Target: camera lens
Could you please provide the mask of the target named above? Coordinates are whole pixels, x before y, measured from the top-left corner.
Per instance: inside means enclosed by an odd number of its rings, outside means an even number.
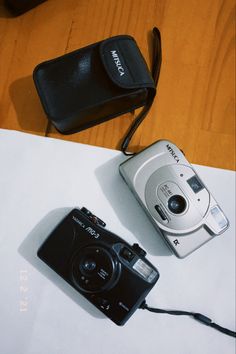
[[[90,259],[86,259],[83,263],[82,266],[85,271],[92,272],[96,267],[96,262],[94,260]]]
[[[179,214],[183,212],[186,208],[187,204],[185,199],[180,195],[175,195],[171,197],[170,198],[168,201],[168,207],[171,212],[175,214]]]
[[[81,290],[86,292],[93,293],[103,291],[109,288],[113,285],[119,269],[117,269],[115,260],[110,252],[104,248],[99,246],[88,246],[77,251],[72,258],[71,263],[71,278],[74,285]]]

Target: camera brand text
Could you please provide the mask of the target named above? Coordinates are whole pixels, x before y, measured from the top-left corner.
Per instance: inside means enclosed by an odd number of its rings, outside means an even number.
[[[179,160],[179,159],[172,147],[168,144],[166,146],[168,150],[178,164]]]
[[[100,234],[95,231],[97,230],[95,230],[91,227],[90,226],[86,226],[82,221],[77,218],[78,217],[73,216],[72,219],[78,224],[88,233],[93,237],[96,239],[100,237]]]
[[[113,59],[118,70],[120,76],[123,76],[125,73],[125,71],[122,65],[116,50],[112,50],[109,52],[111,52]]]

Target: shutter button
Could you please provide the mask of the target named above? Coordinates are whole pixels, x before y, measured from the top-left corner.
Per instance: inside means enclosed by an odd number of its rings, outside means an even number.
[[[135,245],[134,243],[132,247],[134,250],[139,256],[144,257],[146,256],[146,252],[137,244],[135,242]]]

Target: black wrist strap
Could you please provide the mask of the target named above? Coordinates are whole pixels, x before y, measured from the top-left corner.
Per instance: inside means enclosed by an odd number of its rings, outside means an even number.
[[[152,71],[152,75],[155,85],[156,87],[158,82],[160,72],[162,57],[161,40],[160,31],[155,27],[154,27],[152,32],[153,36],[153,48]],[[152,96],[151,94],[147,103],[142,109],[132,124],[122,143],[121,147],[121,151],[126,155],[128,156],[130,155],[134,155],[134,153],[129,153],[126,151],[128,147],[129,143],[138,127],[144,119],[149,111],[152,105],[155,95],[154,93]]]
[[[204,324],[208,326],[212,327],[221,332],[227,335],[234,337],[236,337],[236,332],[230,330],[219,325],[215,323],[209,318],[199,313],[190,312],[186,311],[174,310],[165,310],[157,308],[153,308],[148,306],[145,301],[141,304],[140,309],[145,309],[151,312],[158,313],[168,314],[173,315],[185,315],[190,316]]]

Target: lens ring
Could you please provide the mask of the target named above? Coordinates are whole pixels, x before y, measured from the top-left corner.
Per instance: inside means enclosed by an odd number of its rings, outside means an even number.
[[[171,212],[175,214],[180,214],[184,212],[187,206],[187,202],[186,202],[185,198],[180,195],[173,195],[173,196],[169,198],[168,203],[168,207]]]
[[[90,293],[94,293],[99,292],[106,290],[115,284],[118,278],[119,272],[119,268],[111,253],[103,247],[94,245],[95,246],[87,246],[77,251],[73,256],[71,260],[71,279],[76,288],[84,292]]]

